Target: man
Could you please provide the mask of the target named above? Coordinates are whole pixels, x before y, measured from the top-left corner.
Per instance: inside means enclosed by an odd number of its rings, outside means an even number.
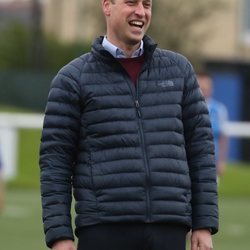
[[[145,35],[151,20],[152,0],[102,0],[102,6],[107,24],[107,32],[105,37],[97,38],[93,44],[91,52],[76,59],[61,70],[53,80],[47,104],[40,152],[41,186],[44,226],[47,245],[54,250],[74,250],[70,210],[72,188],[76,204],[76,232],[79,250],[143,250],[184,250],[186,234],[192,227],[192,250],[203,250],[212,249],[211,234],[217,233],[218,227],[216,176],[212,133],[207,109],[190,63],[182,56],[169,51],[159,49],[150,37]]]
[[[228,113],[225,105],[212,98],[213,88],[213,84],[211,76],[206,72],[202,72],[197,75],[198,82],[206,101],[208,108],[214,136],[215,149],[216,161],[217,172],[218,178],[224,174],[226,166],[228,149],[228,138],[226,134],[225,135],[224,125],[228,119]]]

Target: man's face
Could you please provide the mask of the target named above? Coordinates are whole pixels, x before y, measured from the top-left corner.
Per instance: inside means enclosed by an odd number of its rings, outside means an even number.
[[[205,98],[206,99],[210,97],[211,97],[212,93],[212,79],[211,81],[210,77],[206,76],[197,76],[197,80],[198,82],[202,92]]]
[[[107,35],[109,40],[117,46],[123,49],[125,47],[138,45],[137,44],[141,41],[147,30],[150,24],[151,18],[152,0],[114,0],[112,4],[109,0],[103,0],[103,10],[105,15],[107,19]]]

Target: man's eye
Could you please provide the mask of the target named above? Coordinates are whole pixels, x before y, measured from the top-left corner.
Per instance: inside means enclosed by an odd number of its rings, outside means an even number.
[[[144,2],[143,4],[145,8],[151,8],[151,2],[147,1],[148,2]]]
[[[147,9],[151,8],[151,4],[144,4],[144,8],[148,8]]]
[[[130,0],[132,1],[127,1],[127,4],[131,5],[135,3],[135,1]]]

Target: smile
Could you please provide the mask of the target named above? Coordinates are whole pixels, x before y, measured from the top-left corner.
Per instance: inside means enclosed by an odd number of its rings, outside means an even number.
[[[133,26],[137,27],[142,28],[144,24],[144,22],[140,21],[132,21],[128,23],[132,26]]]

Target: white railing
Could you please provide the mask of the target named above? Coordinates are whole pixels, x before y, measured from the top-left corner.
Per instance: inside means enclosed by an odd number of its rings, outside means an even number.
[[[250,136],[250,122],[227,122],[224,127],[225,133],[230,137],[240,137],[249,138]]]
[[[43,114],[21,113],[10,113],[4,112],[0,114],[0,145],[4,166],[4,175],[5,179],[10,179],[16,176],[17,170],[17,166],[18,142],[18,129],[41,129],[42,127],[44,115]],[[250,138],[250,122],[227,122],[224,128],[226,134],[230,137],[239,137]]]
[[[9,180],[15,177],[17,173],[18,145],[18,129],[41,129],[43,122],[43,114],[21,113],[12,113],[2,112],[0,115],[0,147],[1,159],[3,166],[3,176],[5,180]]]
[[[42,114],[22,113],[6,113],[2,112],[4,113],[0,113],[0,128],[15,128],[20,129],[18,128],[36,129],[40,129],[42,126],[43,120],[43,116]]]
[[[43,114],[21,113],[6,113],[2,112],[4,113],[0,113],[0,129],[3,128],[13,128],[17,129],[21,128],[30,129],[41,129],[42,127],[44,115]],[[250,137],[250,122],[227,122],[224,127],[225,131],[226,134],[231,137]]]

